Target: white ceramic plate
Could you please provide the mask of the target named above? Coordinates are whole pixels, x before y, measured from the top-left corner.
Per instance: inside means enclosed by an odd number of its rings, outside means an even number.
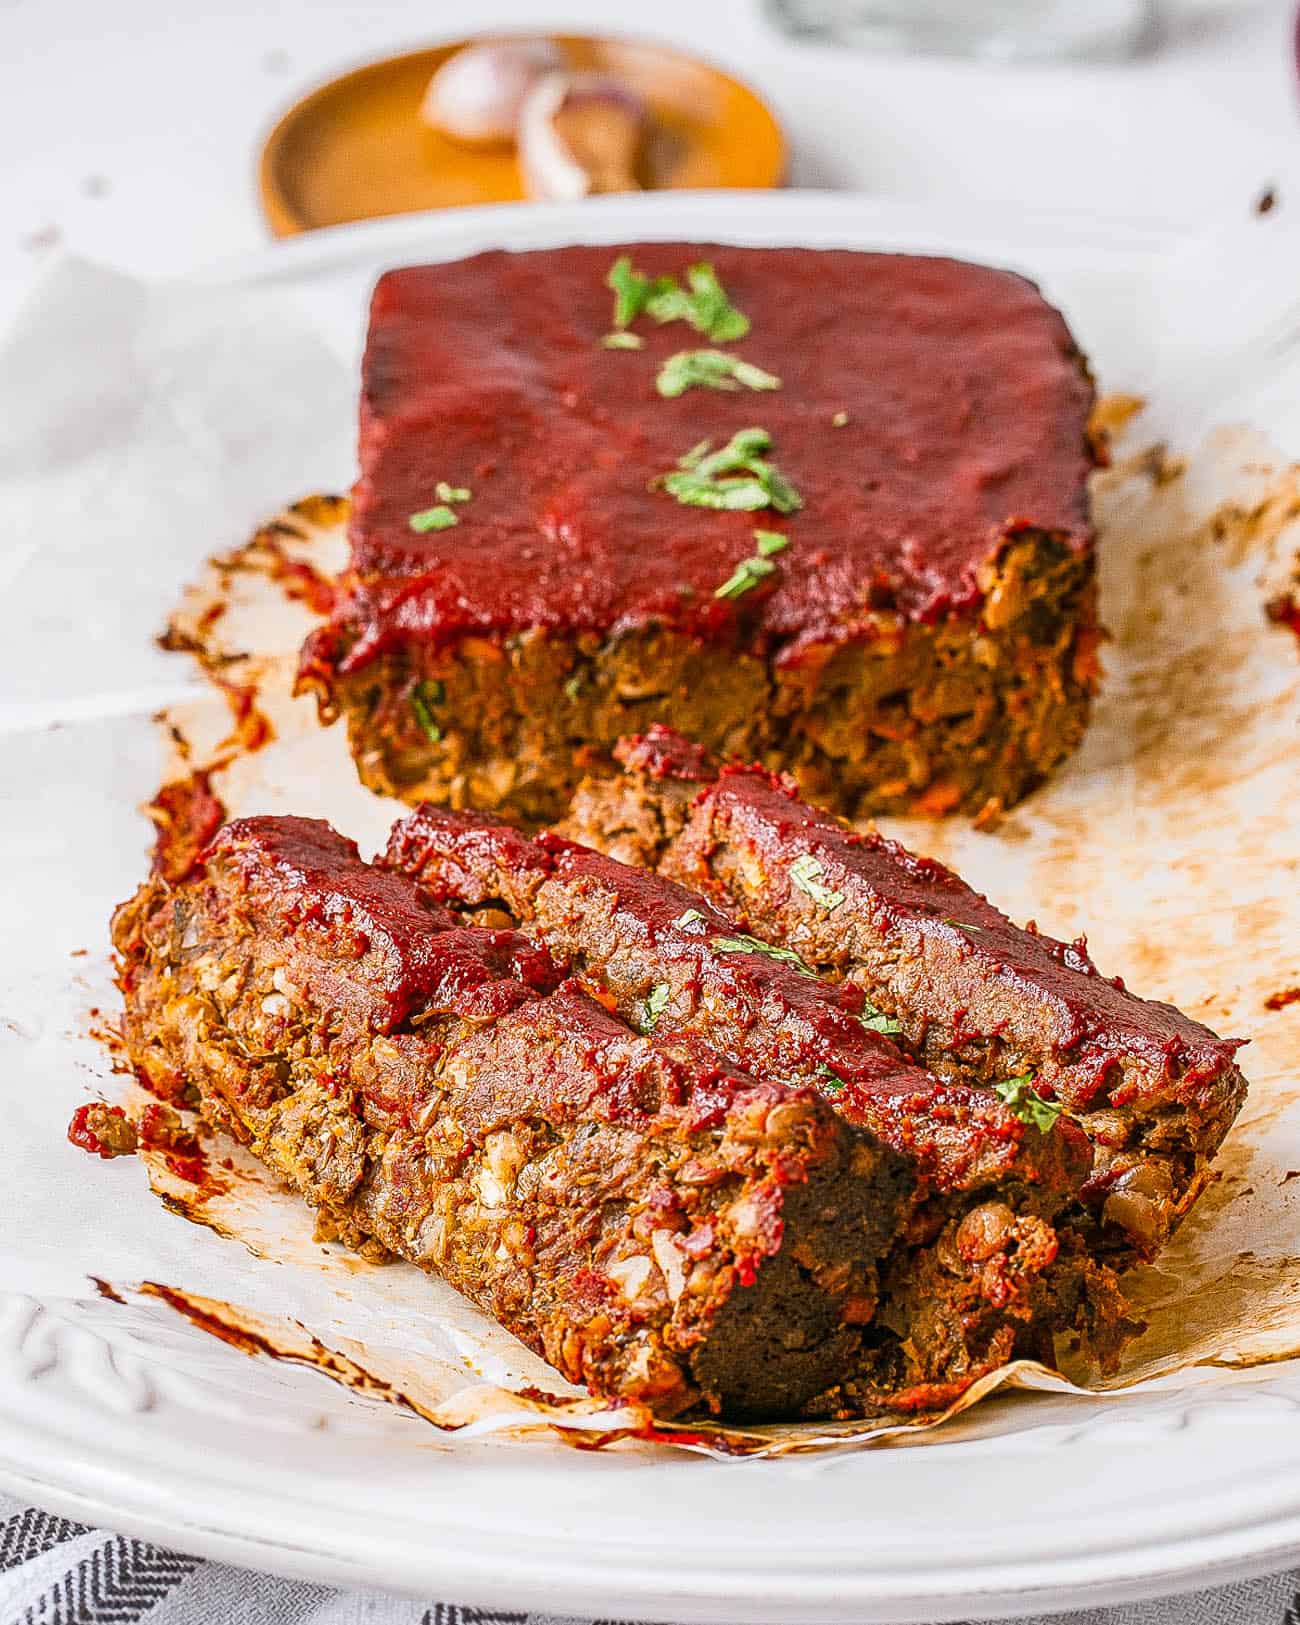
[[[383,1586],[479,1604],[670,1620],[929,1620],[1053,1610],[1208,1585],[1286,1564],[1300,1553],[1300,1374],[1291,1366],[1227,1373],[1103,1403],[1065,1398],[998,1400],[931,1444],[775,1461],[726,1463],[634,1446],[593,1454],[554,1445],[440,1436],[401,1414],[343,1393],[314,1374],[246,1359],[157,1310],[0,1293],[0,1484],[51,1507],[229,1561],[334,1583]],[[357,355],[367,286],[387,264],[498,247],[670,237],[941,250],[1029,269],[1073,315],[1102,374],[1114,387],[1136,387],[1145,373],[1142,316],[1151,265],[1170,245],[1136,228],[915,210],[848,196],[755,194],[614,200],[574,207],[473,210],[339,229],[206,274],[209,281],[270,290],[295,302],[350,364]],[[171,1248],[222,1245],[163,1217]]]

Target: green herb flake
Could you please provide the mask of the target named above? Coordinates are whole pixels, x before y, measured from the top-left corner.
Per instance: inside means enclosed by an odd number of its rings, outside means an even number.
[[[733,599],[739,597],[758,584],[764,578],[773,574],[776,568],[769,560],[758,557],[747,557],[737,565],[730,578],[715,590],[714,597],[720,599]]]
[[[647,295],[641,307],[660,325],[679,320],[689,320],[692,308],[688,293],[680,287],[673,276],[664,279],[666,285]]]
[[[656,387],[660,395],[669,398],[679,397],[693,386],[733,392],[743,386],[752,390],[773,390],[781,387],[781,379],[752,364],[721,350],[701,349],[677,352],[664,362],[656,378]]]
[[[752,478],[720,480],[702,477],[698,473],[684,470],[667,474],[660,483],[680,504],[726,511],[756,512],[768,506],[771,498],[761,481]]]
[[[749,319],[731,304],[711,264],[698,263],[688,268],[687,279],[689,290],[685,320],[716,342],[730,342],[746,336],[750,329]]]
[[[716,451],[709,450],[710,442],[706,441],[692,448],[680,465],[692,469],[704,477],[713,477],[741,471],[753,471],[753,466],[771,446],[771,434],[761,427],[755,426],[736,431],[728,442]]]
[[[802,507],[802,498],[788,480],[762,454],[771,447],[771,437],[767,430],[757,427],[738,430],[727,443],[714,452],[707,441],[698,444],[680,459],[677,470],[658,477],[651,486],[661,486],[683,504],[733,511],[756,511],[769,506],[784,514]]]
[[[827,911],[833,911],[844,902],[844,893],[827,887],[820,882],[825,869],[820,861],[813,853],[804,853],[789,866],[790,879],[798,889]]]
[[[699,442],[680,458],[678,466],[686,470],[694,470],[710,451],[711,441],[706,439]]]
[[[1038,1128],[1041,1133],[1048,1133],[1065,1110],[1062,1106],[1039,1095],[1033,1087],[1035,1079],[1032,1071],[1015,1077],[993,1082],[991,1087],[1021,1122]]]
[[[675,927],[684,928],[703,921],[704,917],[700,911],[692,908],[685,911],[673,921]]]
[[[898,1021],[882,1012],[868,1000],[864,1002],[863,1012],[858,1018],[861,1025],[867,1030],[891,1037],[895,1037],[901,1034],[902,1028]]]
[[[763,482],[769,497],[770,505],[779,513],[788,514],[802,508],[802,498],[796,489],[774,465],[764,465]]]
[[[411,706],[419,726],[431,742],[436,743],[442,739],[442,730],[434,717],[432,708],[442,703],[445,697],[445,689],[441,680],[423,680],[416,684],[411,695]]]
[[[666,983],[659,983],[651,989],[643,1003],[641,1019],[639,1029],[642,1033],[649,1033],[653,1031],[667,1006],[670,998],[670,986]]]
[[[605,281],[615,296],[613,326],[624,330],[644,312],[659,324],[683,320],[716,343],[727,343],[745,336],[751,327],[748,318],[732,305],[712,266],[703,262],[688,268],[685,288],[671,274],[652,278],[634,268],[630,256],[622,255],[612,264]]]
[[[619,257],[611,267],[605,283],[615,294],[613,324],[616,329],[625,329],[647,308],[652,299],[663,296],[676,287],[675,278],[669,277],[651,278],[634,270],[630,257],[625,255]]]
[[[776,390],[782,387],[781,379],[752,363],[742,360],[736,360],[732,369],[735,380],[744,387],[756,391]]]
[[[644,348],[645,342],[644,338],[637,334],[626,331],[614,331],[607,334],[602,338],[601,343],[604,348],[612,350],[639,350]]]
[[[472,492],[469,488],[453,486],[444,481],[439,481],[435,487],[435,493],[440,503],[451,504],[468,502],[472,497]]]
[[[408,523],[411,530],[420,533],[443,530],[456,526],[460,521],[450,506],[439,505],[432,508],[409,515]]]
[[[794,950],[771,945],[745,933],[732,937],[714,937],[710,945],[719,953],[734,953],[759,954],[793,966],[803,975],[810,977],[816,975]]]
[[[824,1093],[839,1094],[844,1088],[844,1081],[823,1061],[818,1067],[821,1088]]]
[[[832,426],[836,428],[841,428],[845,426],[849,423],[849,414],[845,411],[841,410],[836,412],[831,419]]]
[[[790,537],[780,532],[757,529],[753,532],[758,555],[764,559],[782,552],[790,543]]]
[[[577,672],[570,676],[563,685],[563,692],[571,702],[576,702],[583,686],[583,673]]]
[[[945,918],[943,923],[950,925],[968,934],[976,934],[982,931],[984,927],[977,925],[964,922],[951,918]]]
[[[632,322],[644,307],[648,278],[634,271],[630,256],[619,256],[610,268],[606,278],[606,285],[615,293],[615,304],[613,318],[615,328],[625,328]]]

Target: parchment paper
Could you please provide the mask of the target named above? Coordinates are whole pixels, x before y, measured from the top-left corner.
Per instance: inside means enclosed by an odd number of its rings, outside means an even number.
[[[153,646],[188,581],[201,583],[185,604],[193,628],[215,589],[231,606],[202,636],[234,681],[253,679],[276,738],[256,754],[237,754],[216,782],[232,812],[291,811],[328,817],[372,852],[399,810],[358,788],[340,729],[319,730],[311,706],[286,695],[293,651],[312,616],[269,578],[265,548],[205,573],[203,558],[236,549],[256,523],[312,489],[343,490],[350,476],[354,386],[349,371],[292,306],[266,291],[155,289],[71,264],[54,274],[0,356],[0,488],[6,519],[0,566],[7,597],[0,680],[6,870],[0,1035],[5,1221],[0,1230],[0,1291],[79,1298],[94,1275],[124,1292],[146,1281],[171,1289],[170,1307],[320,1365],[358,1389],[458,1425],[570,1424],[607,1434],[645,1419],[601,1413],[446,1287],[404,1266],[377,1267],[311,1241],[311,1215],[239,1155],[226,1193],[203,1201],[153,1167],[172,1209],[150,1192],[139,1159],[92,1163],[63,1137],[76,1104],[129,1094],[90,1030],[112,1019],[106,919],[144,874],[150,827],[137,808],[181,763],[177,734],[195,763],[229,753],[230,707],[188,659]],[[1263,613],[1298,568],[1300,475],[1276,447],[1300,447],[1300,369],[1285,281],[1252,265],[1252,302],[1216,351],[1205,334],[1225,285],[1248,274],[1232,243],[1194,246],[1133,297],[1137,371],[1105,382],[1152,392],[1150,410],[1130,422],[1114,468],[1096,479],[1107,645],[1105,689],[1083,748],[1060,775],[989,835],[957,823],[890,826],[916,847],[946,859],[1014,916],[1065,937],[1086,931],[1099,964],[1145,994],[1171,999],[1219,1030],[1253,1040],[1242,1056],[1252,1095],[1220,1161],[1221,1176],[1160,1262],[1127,1283],[1150,1327],[1106,1389],[1197,1380],[1207,1366],[1246,1367],[1300,1355],[1300,1003],[1284,996],[1300,983],[1299,642]],[[696,1447],[809,1448],[894,1434],[881,1423],[682,1438]],[[339,532],[295,515],[276,547],[328,571],[341,556]],[[1003,1375],[1029,1386],[1067,1389],[1066,1378],[1023,1367]],[[557,1395],[558,1410],[507,1396],[524,1386]],[[1149,449],[1155,433],[1182,435],[1183,454]],[[1121,328],[1111,288],[1097,322]],[[1067,1378],[1095,1389],[1095,1374],[1072,1365]],[[1088,309],[1069,311],[1087,348]]]

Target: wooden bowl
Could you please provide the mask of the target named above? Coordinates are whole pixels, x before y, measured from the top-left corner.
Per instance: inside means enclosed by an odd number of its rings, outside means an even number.
[[[430,129],[418,116],[423,95],[434,70],[463,46],[496,35],[472,37],[374,63],[344,75],[308,94],[291,108],[270,133],[261,153],[259,178],[262,207],[273,234],[279,237],[361,219],[446,207],[518,200],[524,196],[514,150],[465,147]],[[782,184],[786,158],[784,137],[770,109],[748,86],[709,64],[661,45],[577,35],[551,35],[577,69],[595,69],[618,77],[646,100],[655,125],[645,162],[648,189],[767,188]]]

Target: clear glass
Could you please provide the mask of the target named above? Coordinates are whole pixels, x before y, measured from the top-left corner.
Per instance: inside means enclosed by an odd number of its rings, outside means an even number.
[[[790,35],[873,50],[890,49],[1008,61],[1044,61],[1062,59],[1113,59],[1133,55],[1150,45],[1154,29],[1153,0],[762,0],[771,22]]]

